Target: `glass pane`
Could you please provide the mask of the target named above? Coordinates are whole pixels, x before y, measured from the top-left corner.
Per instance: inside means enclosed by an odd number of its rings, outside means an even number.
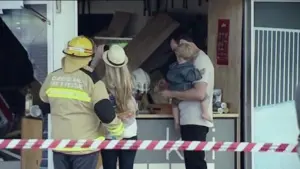
[[[26,9],[18,9],[14,10],[4,10],[4,15],[0,15],[4,21],[11,30],[27,51],[34,68],[35,76],[40,82],[43,82],[47,74],[47,33],[47,24],[48,23],[44,22],[31,11]],[[24,5],[31,8],[32,8],[39,13],[46,17],[47,15],[47,5]]]

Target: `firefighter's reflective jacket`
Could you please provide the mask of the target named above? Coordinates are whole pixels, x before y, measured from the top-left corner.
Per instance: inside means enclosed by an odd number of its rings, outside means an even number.
[[[101,125],[107,128],[111,135],[113,135],[118,138],[121,138],[124,131],[123,123],[117,117],[111,103],[110,103],[108,94],[105,85],[101,80],[98,80],[93,76],[92,69],[87,66],[76,71],[69,73],[65,73],[62,69],[55,71],[48,75],[40,90],[40,97],[42,101],[50,104],[51,111],[52,133],[52,138],[55,139],[104,139],[103,134],[101,131]],[[94,151],[93,150],[78,148],[76,149],[56,149],[56,151],[61,151],[65,153],[78,154],[86,154]]]

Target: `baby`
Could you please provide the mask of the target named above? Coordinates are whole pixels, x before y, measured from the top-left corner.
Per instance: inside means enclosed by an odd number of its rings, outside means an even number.
[[[195,56],[197,53],[193,48],[193,47],[186,43],[182,43],[174,50],[177,60],[178,61],[172,64],[171,64],[167,73],[168,89],[172,91],[184,91],[193,88],[193,82],[201,79],[204,72],[204,70],[198,70],[193,64],[193,60]],[[211,121],[213,121],[212,120],[208,112],[208,100],[207,95],[201,102],[201,110],[202,112],[201,117],[206,120]],[[174,118],[175,126],[177,128],[179,128],[179,112],[178,105],[180,101],[175,99],[172,99],[172,110]]]

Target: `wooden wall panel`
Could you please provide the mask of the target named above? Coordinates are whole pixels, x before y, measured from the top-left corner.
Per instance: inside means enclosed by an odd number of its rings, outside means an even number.
[[[242,31],[242,22],[243,8],[243,4],[242,0],[209,0],[208,9],[208,54],[212,59],[215,66],[215,88],[221,88],[223,91],[223,100],[229,103],[229,108],[232,113],[240,113],[240,108],[241,70],[241,63]],[[218,19],[230,19],[229,45],[229,66],[222,66],[216,65],[216,48],[218,25]]]

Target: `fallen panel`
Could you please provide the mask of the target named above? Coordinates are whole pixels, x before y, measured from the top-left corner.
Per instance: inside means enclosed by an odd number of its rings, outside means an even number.
[[[132,14],[127,12],[116,11],[113,17],[107,30],[104,30],[96,34],[96,36],[109,37],[121,37],[129,22]],[[98,44],[102,44],[106,42],[104,41],[95,39],[95,43]]]
[[[165,14],[158,14],[157,16],[148,21],[148,22],[145,26],[137,35],[125,48],[125,50],[129,58],[129,62],[128,62],[131,69],[132,70],[134,70],[141,66],[142,63],[162,44],[179,25],[179,23],[167,15]]]

